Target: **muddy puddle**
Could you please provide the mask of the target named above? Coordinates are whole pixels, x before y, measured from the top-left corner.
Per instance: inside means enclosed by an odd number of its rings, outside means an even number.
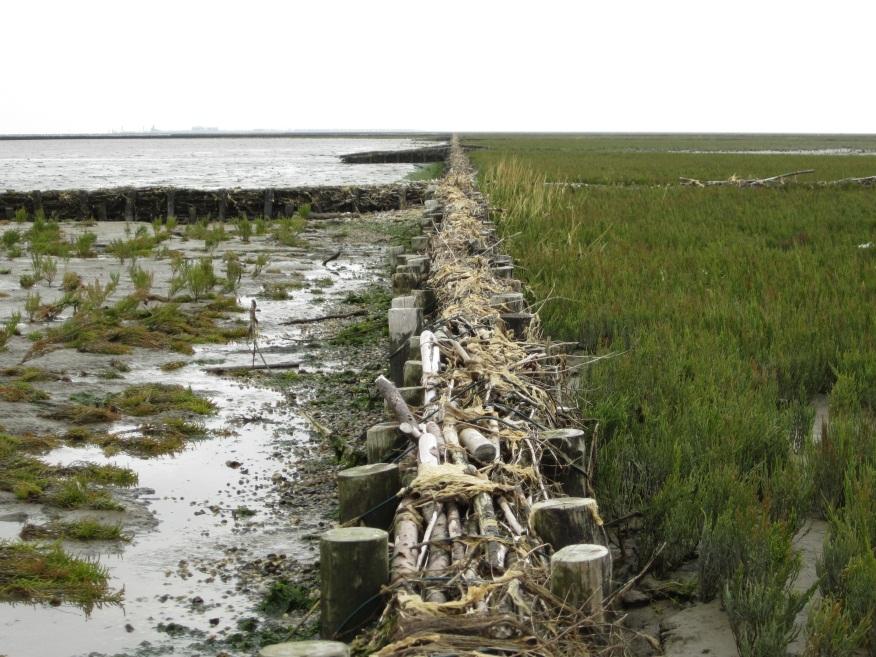
[[[210,437],[193,442],[181,453],[145,459],[120,453],[107,457],[99,447],[59,447],[40,457],[51,464],[109,463],[133,469],[140,479],[135,488],[113,492],[126,511],[66,511],[18,501],[11,493],[0,492],[0,538],[16,540],[24,524],[92,517],[121,525],[131,542],[64,542],[69,553],[96,558],[110,571],[112,589],[124,589],[124,604],[85,611],[73,606],[0,605],[0,654],[12,657],[70,657],[80,655],[252,655],[252,647],[236,648],[225,641],[251,619],[262,620],[257,607],[265,583],[241,572],[267,564],[313,564],[317,549],[316,535],[329,526],[331,509],[324,500],[290,500],[280,485],[297,479],[301,456],[317,441],[313,426],[298,405],[311,394],[306,388],[286,391],[207,371],[209,367],[251,364],[253,355],[246,341],[195,346],[193,356],[139,348],[124,356],[81,353],[64,348],[27,361],[27,365],[65,373],[65,380],[37,384],[51,399],[36,403],[0,402],[3,429],[11,434],[63,432],[65,423],[40,417],[46,409],[76,393],[108,394],[134,384],[159,382],[187,386],[216,403],[218,412],[204,421]],[[301,246],[287,248],[255,235],[247,245],[233,238],[218,245],[212,255],[219,271],[223,251],[234,250],[243,258],[265,253],[271,259],[257,279],[245,274],[235,295],[243,308],[257,302],[261,353],[268,363],[299,362],[301,372],[329,372],[358,366],[342,346],[326,346],[325,335],[343,326],[345,321],[292,325],[282,323],[354,309],[350,295],[386,283],[386,251],[416,216],[405,211],[344,219],[309,221]],[[58,268],[77,272],[87,281],[98,278],[105,282],[113,271],[122,271],[117,298],[134,290],[117,258],[101,255],[96,258],[74,258]],[[27,295],[17,281],[32,266],[24,256],[4,263],[9,272],[0,276],[0,319],[21,308]],[[99,245],[126,237],[124,222],[92,226],[64,225],[65,233],[97,232]],[[153,293],[167,294],[171,271],[167,259],[141,258],[137,264],[154,272]],[[14,337],[0,356],[1,367],[16,366],[31,345],[27,337]],[[191,257],[205,256],[204,241],[174,237],[166,245]],[[120,377],[106,380],[97,376],[120,359],[128,366]],[[273,284],[295,282],[286,299],[265,293]],[[36,286],[44,302],[60,296],[57,284]],[[135,430],[139,423],[128,418],[109,427],[114,432]],[[45,328],[45,323],[23,324],[22,335]],[[172,372],[160,368],[170,361],[186,361]],[[338,250],[339,256],[325,265],[324,260]]]

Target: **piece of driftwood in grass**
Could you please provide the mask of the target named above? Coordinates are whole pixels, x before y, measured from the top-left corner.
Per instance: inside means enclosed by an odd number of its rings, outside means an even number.
[[[340,471],[337,476],[339,504],[339,521],[344,524],[354,521],[368,527],[373,527],[386,530],[391,526],[397,503],[395,497],[400,488],[400,479],[398,463],[374,463],[366,465],[353,467]]]
[[[389,580],[388,552],[388,533],[380,529],[365,527],[349,527],[329,530],[321,536],[320,545],[321,608],[320,631],[323,638],[333,639],[352,636],[366,623],[375,617],[383,605],[383,600],[379,593]]]
[[[563,497],[537,502],[532,506],[529,522],[534,533],[555,550],[559,550],[568,545],[582,543],[603,543],[596,499]]]
[[[600,623],[604,620],[603,597],[607,595],[610,584],[610,558],[609,551],[605,546],[592,544],[573,544],[565,547],[551,556],[551,591],[568,605],[584,610],[595,622]]]
[[[801,170],[785,173],[765,178],[741,179],[733,177],[725,180],[702,180],[686,177],[680,177],[681,184],[684,185],[700,187],[725,186],[750,187],[766,186],[773,183],[782,182],[788,178],[810,173],[814,173],[814,169]]]
[[[459,433],[459,441],[465,448],[468,454],[472,456],[476,461],[486,464],[495,460],[497,455],[496,446],[490,441],[479,431],[471,427],[465,427]]]
[[[280,643],[262,647],[259,653],[259,657],[350,657],[350,648],[342,642],[321,640],[305,640],[300,641]]]

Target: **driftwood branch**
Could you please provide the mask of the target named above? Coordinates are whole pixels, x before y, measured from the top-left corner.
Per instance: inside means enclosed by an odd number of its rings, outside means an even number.
[[[728,186],[745,187],[753,187],[766,186],[774,183],[781,182],[788,178],[810,173],[814,173],[814,169],[801,170],[785,173],[769,177],[763,178],[743,179],[734,177],[724,180],[701,180],[694,178],[684,177],[680,177],[680,181],[682,185],[701,187]]]

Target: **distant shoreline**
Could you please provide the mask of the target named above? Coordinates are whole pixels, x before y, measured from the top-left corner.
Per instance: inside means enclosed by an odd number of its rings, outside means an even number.
[[[137,133],[99,133],[89,134],[85,133],[67,134],[0,134],[0,141],[51,140],[131,139],[204,139],[227,138],[413,138],[429,140],[446,140],[450,138],[450,133],[422,132],[327,132],[232,132],[220,131],[218,132],[159,132]]]

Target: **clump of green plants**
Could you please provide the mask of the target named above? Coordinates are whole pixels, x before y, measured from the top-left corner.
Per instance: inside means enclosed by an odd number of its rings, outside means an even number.
[[[9,402],[32,402],[48,400],[50,396],[45,391],[35,388],[30,383],[19,381],[7,384],[0,384],[0,399]]]
[[[237,237],[244,243],[249,243],[253,230],[252,222],[245,216],[242,216],[237,219],[236,223]]]
[[[203,415],[208,415],[216,412],[216,406],[209,400],[180,385],[158,384],[141,384],[128,387],[124,391],[113,396],[108,400],[111,405],[128,415],[137,416],[153,415],[169,411],[180,411]]]
[[[0,351],[5,350],[8,340],[15,335],[18,329],[18,325],[22,319],[20,313],[15,312],[0,325]]]
[[[259,277],[264,269],[270,262],[269,255],[262,253],[257,256],[254,261],[253,264],[252,278],[254,279]]]
[[[63,276],[61,285],[61,289],[65,292],[72,293],[79,289],[83,283],[80,275],[72,271],[66,271]]]
[[[41,525],[25,524],[20,533],[20,538],[27,541],[40,540],[108,541],[129,541],[130,537],[123,533],[120,524],[107,524],[91,518],[85,518],[74,522],[64,522],[56,521]]]
[[[268,221],[263,217],[258,217],[254,222],[255,235],[259,236],[263,236],[267,234]]]
[[[290,247],[302,246],[305,243],[301,240],[300,235],[306,225],[305,217],[299,215],[294,217],[287,217],[279,219],[273,224],[271,231],[271,235],[273,239],[280,244]]]
[[[96,433],[72,430],[64,436],[64,440],[72,444],[91,444],[101,447],[104,453],[109,456],[122,452],[145,458],[177,453],[185,448],[190,441],[203,439],[209,436],[203,424],[190,422],[177,417],[169,417],[143,424],[131,431],[108,433]]]
[[[93,248],[97,240],[97,234],[87,231],[77,236],[73,241],[73,250],[78,257],[85,258],[90,258],[96,255]]]
[[[445,162],[435,162],[426,165],[418,166],[416,170],[406,175],[406,179],[416,181],[434,180],[443,176],[446,168]]]
[[[113,240],[106,248],[106,252],[117,257],[122,265],[127,260],[135,260],[138,258],[150,256],[155,248],[169,235],[164,233],[150,235],[146,226],[139,226],[133,236],[126,240]]]
[[[21,287],[25,289],[29,289],[33,287],[37,281],[33,274],[22,274],[19,279],[19,283]]]
[[[2,236],[2,244],[7,251],[10,249],[16,248],[21,238],[21,233],[15,229],[9,229],[4,232]]]
[[[245,269],[237,254],[232,251],[228,251],[223,256],[223,260],[225,267],[225,281],[223,285],[224,291],[230,293],[235,292],[239,286],[244,273]]]
[[[20,207],[15,210],[13,220],[17,223],[25,223],[28,219],[28,213],[25,207]]]
[[[42,304],[41,295],[37,292],[29,292],[26,297],[24,308],[29,322],[34,322],[36,314]]]
[[[214,271],[212,258],[205,257],[193,262],[189,260],[183,260],[171,281],[170,291],[172,296],[183,290],[187,290],[196,301],[201,299],[210,294],[218,281]]]
[[[70,556],[57,544],[44,545],[2,541],[0,545],[0,571],[5,575],[0,581],[0,600],[8,602],[21,602],[56,605],[64,603],[76,605],[90,612],[96,605],[109,603],[118,604],[122,599],[122,592],[112,592],[108,587],[109,578],[108,571],[93,560],[83,559]]]
[[[283,580],[278,580],[270,586],[259,606],[260,610],[268,616],[281,616],[290,612],[307,610],[312,604],[311,596],[307,589]]]
[[[188,365],[188,361],[180,360],[176,360],[163,363],[160,367],[160,369],[165,372],[175,371],[184,367]]]
[[[111,465],[88,464],[64,466],[49,465],[38,458],[35,454],[53,447],[53,441],[11,436],[0,433],[0,490],[10,491],[19,499],[42,503],[63,508],[87,508],[103,510],[117,510],[121,508],[104,486],[130,487],[137,482],[136,474],[129,469]]]

